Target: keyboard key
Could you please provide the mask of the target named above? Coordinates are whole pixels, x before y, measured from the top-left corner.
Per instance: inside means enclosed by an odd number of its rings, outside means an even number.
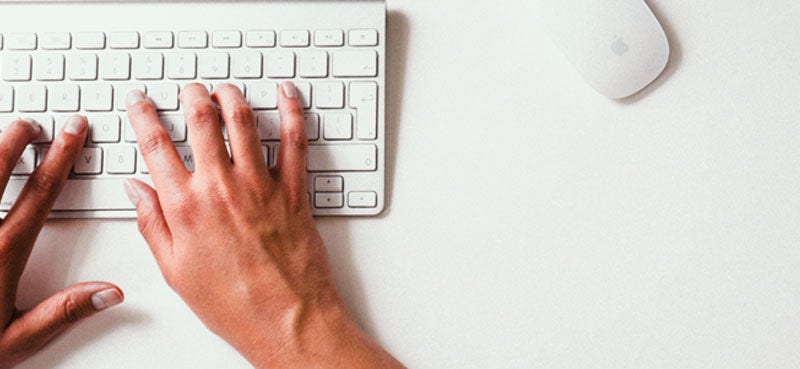
[[[255,51],[244,51],[233,54],[233,77],[240,79],[257,79],[262,77],[262,56],[261,52]]]
[[[86,210],[99,211],[108,210],[112,211],[127,210],[135,210],[134,207],[121,190],[126,179],[125,177],[86,180],[82,179],[67,180],[61,194],[53,207],[54,211],[67,211]],[[16,178],[11,180],[8,189],[3,195],[3,200],[0,204],[0,210],[7,210],[11,208],[25,186],[25,179]]]
[[[97,80],[98,76],[98,57],[94,54],[69,54],[67,58],[66,68],[67,78],[73,81],[90,81]]]
[[[208,37],[206,31],[183,31],[178,34],[178,47],[186,49],[202,49],[208,47]]]
[[[101,115],[99,116],[95,116],[89,117],[90,129],[89,134],[89,138],[92,143],[116,143],[120,141],[120,118],[116,115]]]
[[[342,177],[338,176],[320,176],[315,178],[315,182],[314,189],[317,192],[344,192],[344,182]]]
[[[163,79],[164,58],[162,53],[151,53],[136,53],[133,57],[133,75],[136,80],[159,80]]]
[[[54,120],[52,116],[42,115],[34,115],[30,117],[39,123],[42,128],[42,133],[31,142],[35,144],[38,143],[49,143],[53,141],[54,135]],[[43,154],[39,156],[43,156]]]
[[[199,56],[199,70],[201,78],[208,79],[227,79],[229,76],[229,54],[224,52],[213,52],[209,53],[204,53]]]
[[[73,170],[75,174],[84,175],[101,174],[102,172],[103,153],[101,148],[84,148],[74,165]]]
[[[373,145],[310,145],[308,148],[307,170],[311,172],[329,172],[352,171],[373,171],[377,170],[377,147]]]
[[[212,37],[212,46],[215,48],[237,48],[241,47],[242,43],[242,37],[240,31],[214,31]]]
[[[321,47],[339,47],[344,45],[344,34],[342,30],[319,30],[315,32],[315,45]]]
[[[169,135],[173,142],[185,142],[187,138],[186,127],[184,116],[181,114],[166,114],[159,117],[160,122]],[[127,117],[125,117],[125,141],[133,143],[138,141],[134,129],[133,129]]]
[[[47,102],[47,90],[44,85],[34,84],[25,84],[17,87],[17,97],[16,106],[18,111],[23,112],[43,112],[46,110]]]
[[[271,78],[293,78],[295,75],[295,54],[290,51],[274,51],[266,54],[265,67],[266,75]]]
[[[327,140],[349,140],[353,138],[352,121],[352,115],[349,113],[332,113],[324,115],[324,138]]]
[[[13,102],[14,98],[14,90],[12,86],[6,85],[0,85],[0,113],[5,113],[12,112],[14,106]]]
[[[275,41],[276,35],[275,31],[267,30],[255,30],[251,31],[248,31],[246,35],[246,46],[252,48],[268,48],[275,47],[276,43]]]
[[[324,78],[328,76],[328,54],[324,51],[307,51],[299,53],[298,70],[300,77],[305,78]]]
[[[126,145],[127,146],[109,146],[106,152],[107,156],[106,165],[106,172],[110,174],[134,174],[136,167],[136,151],[135,147]]]
[[[318,208],[339,208],[343,207],[343,193],[315,193],[315,206]]]
[[[81,97],[81,106],[85,111],[94,112],[110,112],[113,108],[113,89],[111,85],[107,84],[88,84],[83,86]]]
[[[130,80],[130,75],[131,59],[130,54],[124,53],[109,53],[100,55],[100,77],[105,80]]]
[[[261,141],[276,141],[280,140],[281,126],[279,113],[261,113],[257,115],[257,131]]]
[[[99,50],[105,48],[105,34],[102,32],[82,32],[76,34],[75,41],[75,47],[80,50]]]
[[[350,46],[377,46],[379,42],[378,38],[378,31],[374,29],[356,29],[354,30],[350,30],[348,35],[349,41]]]
[[[308,141],[315,141],[319,139],[319,115],[315,113],[305,114],[305,125],[307,137]]]
[[[306,82],[295,82],[296,90],[297,88],[299,97],[304,108],[307,109],[311,108],[312,96],[312,88],[310,83]]]
[[[60,33],[51,32],[42,34],[41,44],[42,50],[67,50],[71,48],[71,37],[70,33]]]
[[[189,172],[195,172],[195,163],[193,155],[192,147],[182,146],[177,146],[176,149],[184,165]]]
[[[249,104],[256,110],[271,109],[277,109],[277,93],[278,85],[275,83],[253,83],[248,84],[246,96]]]
[[[28,54],[16,54],[18,53],[8,54],[2,54],[2,63],[0,63],[0,72],[2,75],[3,80],[11,82],[18,81],[30,81],[32,74],[32,57]]]
[[[126,111],[126,106],[125,102],[130,91],[134,90],[138,90],[147,93],[146,86],[143,84],[122,84],[116,86],[116,100],[117,110],[122,111]]]
[[[179,86],[174,83],[166,83],[162,84],[156,84],[148,85],[147,92],[151,100],[159,111],[176,111],[179,107]]]
[[[317,107],[321,109],[340,109],[344,107],[344,84],[341,82],[324,82],[322,83],[316,83],[314,90],[314,95],[313,99]]]
[[[49,109],[54,112],[77,112],[80,107],[80,90],[78,85],[74,84],[58,84],[50,87]]]
[[[173,47],[173,36],[172,32],[166,31],[152,31],[144,33],[142,43],[143,47],[147,49],[168,49]]]
[[[113,32],[109,34],[109,47],[112,49],[138,49],[140,44],[139,32]]]
[[[169,54],[167,59],[168,71],[168,78],[181,80],[184,79],[195,79],[197,74],[197,58],[195,53],[187,52],[182,52],[180,53],[175,53]]]
[[[185,120],[183,114],[170,114],[166,115],[162,115],[159,117],[162,124],[169,135],[174,142],[185,142],[187,137]]]
[[[35,79],[41,81],[59,81],[64,80],[65,66],[65,58],[63,54],[43,53],[45,54],[35,54],[33,60],[33,64]]]
[[[334,77],[376,77],[378,74],[378,56],[376,51],[339,51],[332,54],[332,68]]]
[[[348,206],[352,208],[373,208],[377,207],[377,192],[350,192],[348,195]]]
[[[32,174],[35,169],[36,163],[36,149],[29,147],[24,150],[23,153],[15,166],[12,171],[12,175],[28,175]]]
[[[37,47],[37,35],[34,33],[9,33],[6,42],[6,48],[10,50],[35,50]]]
[[[286,47],[306,47],[310,46],[310,36],[308,30],[287,30],[281,32],[280,36],[280,40],[281,46]]]
[[[356,126],[357,124],[357,138],[361,140],[373,140],[377,139],[378,116],[377,114],[378,108],[378,87],[376,82],[354,82],[350,84],[350,107],[356,109],[357,113]]]

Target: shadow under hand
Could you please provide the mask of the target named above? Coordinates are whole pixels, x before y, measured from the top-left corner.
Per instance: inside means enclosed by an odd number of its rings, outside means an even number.
[[[636,94],[630,97],[618,100],[616,101],[623,105],[629,105],[634,104],[643,99],[653,91],[659,88],[670,79],[679,68],[683,60],[683,51],[681,43],[670,22],[669,18],[665,16],[662,10],[657,5],[652,2],[647,2],[653,12],[659,20],[667,36],[670,47],[670,57],[666,68],[657,79],[643,90]]]
[[[386,184],[385,188],[386,204],[386,209],[379,218],[384,218],[391,212],[392,206],[393,191],[396,173],[397,153],[400,141],[400,128],[402,120],[402,110],[409,39],[409,24],[406,15],[397,11],[389,11],[387,15],[387,25],[386,86],[386,122],[385,126],[386,148]]]
[[[377,341],[381,341],[369,309],[368,298],[365,294],[357,263],[355,263],[352,243],[349,236],[350,225],[361,227],[374,221],[385,219],[391,210],[391,202],[399,142],[404,84],[409,32],[408,20],[405,14],[395,11],[389,11],[387,15],[387,35],[386,116],[386,209],[379,218],[359,219],[327,218],[318,221],[318,226],[327,246],[331,263],[338,287],[346,304],[361,327]]]

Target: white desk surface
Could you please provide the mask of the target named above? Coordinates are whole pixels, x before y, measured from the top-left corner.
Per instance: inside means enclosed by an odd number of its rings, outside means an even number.
[[[362,325],[411,368],[495,369],[800,368],[800,42],[800,4],[790,0],[749,2],[670,0],[650,1],[668,30],[674,52],[665,76],[643,94],[622,103],[605,100],[587,87],[564,59],[535,20],[533,1],[393,0],[389,5],[389,208],[381,218],[318,220],[330,250],[340,288]],[[115,281],[127,292],[127,302],[74,328],[21,368],[248,368],[245,361],[203,327],[164,283],[133,221],[58,221],[47,224],[21,288],[23,304],[30,304],[73,282],[97,279]]]

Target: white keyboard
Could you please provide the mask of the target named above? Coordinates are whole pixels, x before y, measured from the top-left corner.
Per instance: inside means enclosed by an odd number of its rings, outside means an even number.
[[[129,178],[148,179],[148,172],[136,145],[136,138],[127,120],[124,101],[130,89],[144,90],[152,99],[188,170],[194,170],[193,155],[179,98],[181,87],[197,81],[211,90],[223,82],[239,86],[256,113],[258,131],[267,163],[275,164],[280,143],[280,120],[277,110],[277,93],[280,82],[291,79],[298,87],[306,110],[306,130],[310,141],[307,164],[309,196],[316,215],[377,215],[384,208],[385,4],[381,1],[343,2],[303,2],[287,1],[196,3],[166,3],[139,2],[93,3],[76,2],[54,3],[0,3],[0,131],[19,117],[35,118],[44,128],[43,134],[23,153],[0,204],[0,211],[8,211],[65,120],[75,114],[87,115],[91,127],[85,148],[73,168],[71,176],[54,209],[53,217],[135,217],[132,205],[124,195],[122,183]]]

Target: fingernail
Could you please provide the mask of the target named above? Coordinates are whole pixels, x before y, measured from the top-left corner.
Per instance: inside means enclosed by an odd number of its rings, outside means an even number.
[[[130,91],[126,98],[125,102],[127,107],[130,107],[137,104],[142,101],[146,99],[145,93],[139,90],[133,90],[131,91]]]
[[[124,187],[126,194],[133,205],[136,206],[140,200],[140,198],[138,192],[131,182],[132,181],[128,180],[124,182]]]
[[[30,125],[34,132],[35,136],[39,136],[40,133],[41,135],[42,129],[41,125],[38,122],[33,119],[29,118],[23,118],[22,121]]]
[[[282,90],[286,98],[292,99],[297,98],[298,94],[296,87],[292,82],[284,82],[282,85]]]
[[[64,132],[69,134],[76,135],[80,134],[85,129],[87,125],[86,118],[76,115],[69,118],[64,127]]]
[[[115,306],[119,304],[123,301],[123,297],[117,290],[113,289],[109,289],[96,293],[91,297],[91,301],[95,309],[99,311]]]

